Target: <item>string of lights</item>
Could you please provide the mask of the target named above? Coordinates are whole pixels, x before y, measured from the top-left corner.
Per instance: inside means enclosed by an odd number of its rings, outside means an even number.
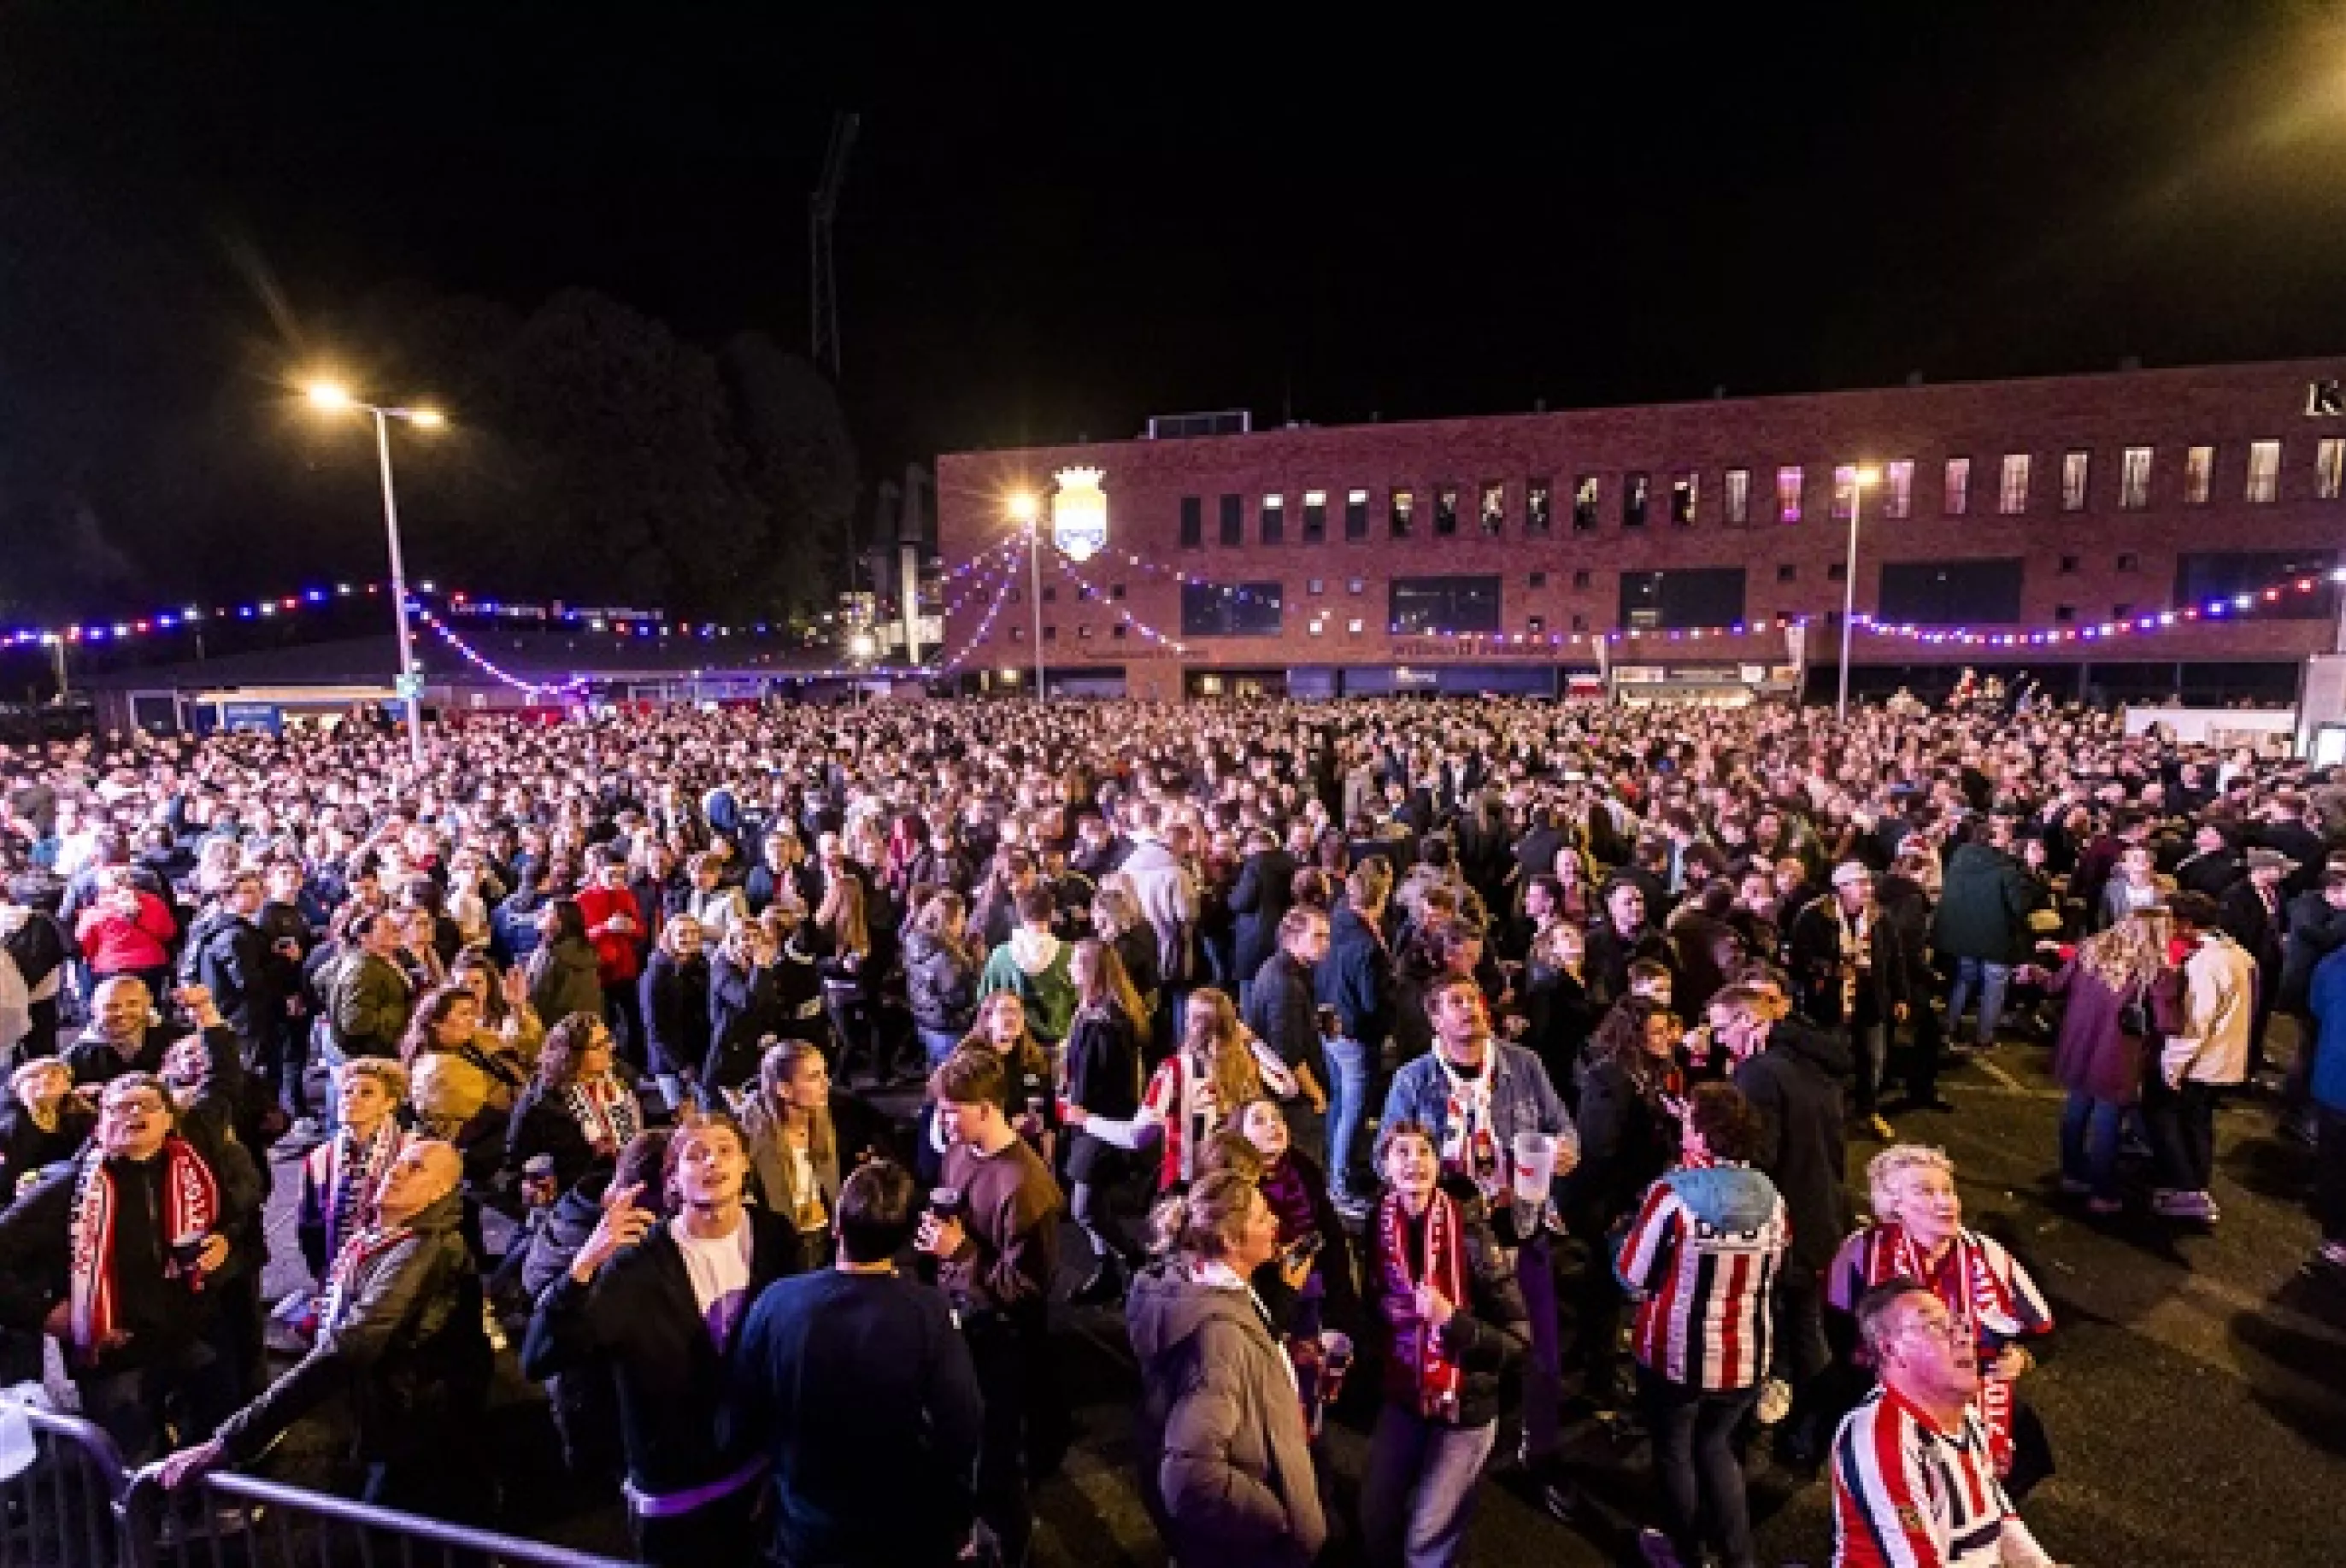
[[[937,663],[936,673],[948,673],[959,667],[987,637],[1015,579],[1015,573],[1004,572],[994,597],[972,635],[955,653]]]
[[[1076,584],[1084,596],[1107,604],[1128,627],[1138,632],[1145,640],[1169,647],[1176,653],[1188,653],[1187,645],[1166,636],[1136,616],[1123,605],[1098,592],[1062,554],[1055,557],[1060,571]]]
[[[578,677],[557,683],[531,682],[510,674],[470,645],[427,607],[411,604],[411,611],[471,665],[505,685],[534,697],[550,696],[571,697],[584,692],[588,683]]]

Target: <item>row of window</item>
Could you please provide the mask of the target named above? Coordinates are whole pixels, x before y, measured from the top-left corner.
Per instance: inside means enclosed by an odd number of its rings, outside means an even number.
[[[1390,539],[1457,536],[1469,515],[1483,536],[1504,537],[1511,524],[1509,482],[1489,479],[1473,490],[1449,482],[1429,486],[1422,517],[1418,490],[1397,487],[1387,492],[1382,525]],[[1681,527],[1697,524],[1704,507],[1702,471],[1688,468],[1659,477],[1643,470],[1622,473],[1616,482],[1618,525],[1637,530],[1658,519]],[[1874,491],[1881,516],[1900,521],[1914,515],[1916,461],[1892,460],[1860,480],[1860,467],[1845,463],[1832,469],[1831,516],[1845,522],[1865,489]],[[2005,516],[2024,515],[2032,506],[2035,476],[2035,453],[2006,453],[1995,470],[1994,513]],[[2157,449],[2145,444],[2120,449],[2114,500],[2119,511],[2150,507]],[[2278,501],[2283,443],[2277,439],[2249,442],[2241,499],[2251,505]],[[2188,506],[2214,501],[2218,448],[2210,443],[2183,447],[2178,499]],[[1564,500],[1570,531],[1588,534],[1602,527],[1606,510],[1605,475],[1576,475]],[[2059,510],[2082,513],[2091,504],[2094,453],[2080,447],[2062,453],[2056,475]],[[1521,484],[1523,536],[1550,536],[1558,520],[1555,480],[1535,476]],[[1955,519],[1972,514],[1974,458],[1960,454],[1943,459],[1940,477],[1940,515]],[[2323,501],[2346,497],[2346,438],[2324,437],[2314,443],[2314,494]],[[1802,519],[1809,473],[1802,464],[1785,464],[1775,469],[1771,514],[1778,523],[1795,524]],[[1728,525],[1749,525],[1753,520],[1753,470],[1730,466],[1722,473],[1720,513]],[[1298,497],[1296,543],[1320,545],[1331,537],[1331,492],[1310,489]],[[1289,505],[1285,493],[1261,494],[1256,509],[1256,542],[1269,546],[1288,544]],[[1225,548],[1247,544],[1245,495],[1219,495],[1215,540]],[[1371,492],[1354,488],[1343,494],[1341,526],[1344,540],[1361,542],[1372,536]],[[1184,549],[1205,547],[1206,497],[1187,495],[1179,504],[1179,544]]]
[[[1873,612],[1884,621],[1922,626],[2009,626],[2021,620],[2025,574],[2023,557],[1884,563],[1880,565]],[[2290,595],[2259,607],[2261,617],[2328,619],[2336,614],[2336,592],[2326,579],[2334,559],[2330,552],[2189,552],[2177,557],[2172,604],[2191,605],[2257,593],[2289,578],[2313,575],[2323,579],[2317,592]],[[1519,628],[1506,624],[1500,575],[1395,577],[1387,584],[1386,632],[1398,636],[1515,633],[1538,635],[1566,628],[1562,616],[1552,629],[1546,614],[1527,614]],[[1618,626],[1657,629],[1725,626],[1746,620],[1747,568],[1726,566],[1624,572],[1618,575]],[[1218,583],[1191,580],[1182,584],[1179,634],[1184,639],[1280,636],[1284,628],[1287,585],[1276,580]],[[1322,636],[1336,616],[1327,607],[1306,606],[1308,635]],[[2127,601],[2112,605],[2112,619],[2163,607]],[[2079,620],[2080,607],[2067,602],[2054,607],[2057,624]],[[1347,613],[1342,618],[1349,635],[1362,635],[1368,617]],[[1775,568],[1779,585],[1797,582],[1797,568],[1787,564]],[[1005,630],[1009,641],[1025,641],[1027,629],[1014,620]],[[1587,631],[1587,615],[1573,611],[1568,629]],[[1837,562],[1827,568],[1826,581],[1842,583],[1844,570]],[[1573,573],[1575,588],[1593,586],[1590,571]],[[1306,582],[1308,596],[1322,595],[1328,579]],[[1110,640],[1127,639],[1126,625],[1107,627]],[[1364,595],[1364,580],[1347,580],[1350,596]],[[2139,569],[2131,553],[2119,558],[2121,571]],[[2060,574],[2071,573],[2076,557],[2063,556]],[[1529,586],[1543,587],[1546,574],[1531,574]],[[1057,627],[1045,626],[1045,641],[1057,641]],[[1090,640],[1096,631],[1082,625],[1075,636]],[[1779,608],[1779,618],[1804,612]]]

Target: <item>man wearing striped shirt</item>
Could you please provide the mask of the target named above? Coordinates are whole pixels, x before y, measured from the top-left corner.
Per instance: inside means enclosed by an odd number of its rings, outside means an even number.
[[[1859,1330],[1877,1369],[1881,1385],[1844,1420],[1834,1441],[1831,1463],[1836,1534],[1835,1568],[2056,1568],[2015,1512],[1996,1478],[1986,1431],[1972,1403],[1980,1375],[1973,1338],[1933,1292],[1911,1279],[1893,1279],[1869,1291],[1856,1308]]]

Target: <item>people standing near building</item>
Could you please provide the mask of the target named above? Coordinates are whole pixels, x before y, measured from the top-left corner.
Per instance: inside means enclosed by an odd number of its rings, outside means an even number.
[[[397,958],[402,943],[401,916],[385,910],[362,912],[345,928],[352,949],[338,962],[327,990],[327,1011],[333,1044],[344,1060],[366,1056],[395,1058],[415,1000],[415,988]]]
[[[787,1216],[743,1204],[750,1159],[741,1128],[727,1115],[697,1113],[680,1126],[668,1145],[661,1179],[673,1217],[663,1223],[636,1203],[640,1190],[631,1186],[611,1192],[601,1219],[566,1272],[538,1298],[522,1357],[525,1374],[540,1380],[597,1365],[607,1368],[617,1395],[627,1471],[625,1491],[638,1553],[644,1562],[678,1567],[746,1560],[755,1546],[752,1522],[765,1461],[761,1451],[722,1441],[718,1419],[725,1398],[725,1369],[740,1320],[759,1294],[797,1265],[798,1236]]]
[[[647,1065],[671,1110],[682,1104],[688,1087],[697,1087],[709,1055],[712,1037],[709,962],[704,950],[706,928],[697,916],[682,911],[666,921],[639,980],[639,1011],[645,1025]]]
[[[2312,1056],[2307,1088],[2315,1117],[2314,1138],[2317,1166],[2314,1199],[2322,1238],[2313,1259],[2315,1267],[2346,1282],[2346,947],[2326,957],[2317,968],[2309,989],[2308,1004],[2319,1025],[2319,1033],[2298,1048]]]
[[[1248,1030],[1280,1060],[1295,1081],[1314,1125],[1326,1116],[1329,1103],[1320,1083],[1326,1071],[1321,1060],[1323,1036],[1314,998],[1314,973],[1330,952],[1331,922],[1326,913],[1307,906],[1290,907],[1276,927],[1277,947],[1254,973],[1241,1015]]]
[[[903,959],[907,1002],[916,1033],[932,1070],[952,1053],[973,1025],[978,995],[978,975],[987,955],[973,951],[968,934],[966,902],[960,893],[948,889],[934,893],[916,914],[903,944]]]
[[[2298,862],[2271,849],[2258,846],[2246,851],[2247,874],[2218,900],[2217,925],[2237,942],[2255,965],[2247,1064],[2242,1082],[2259,1086],[2266,1064],[2265,1036],[2281,990],[2285,960],[2284,944],[2288,918],[2284,903],[2284,881],[2298,870]]]
[[[653,934],[645,929],[641,908],[631,887],[626,855],[612,848],[593,861],[592,882],[578,892],[576,902],[585,926],[585,937],[595,952],[602,1013],[610,1023],[618,1050],[639,1069],[646,1065],[644,1035],[638,989],[643,954]]]
[[[1666,1533],[1647,1532],[1643,1550],[1653,1568],[1694,1568],[1713,1547],[1725,1568],[1757,1568],[1741,1466],[1733,1443],[1772,1365],[1774,1281],[1789,1244],[1790,1217],[1776,1186],[1752,1163],[1761,1137],[1759,1116],[1731,1084],[1707,1083],[1694,1089],[1685,1126],[1684,1161],[1651,1186],[1630,1221],[1617,1254],[1617,1277],[1638,1301],[1631,1344],[1639,1367],[1640,1402],[1652,1438],[1665,1508]]]
[[[1526,1304],[1514,1265],[1493,1228],[1485,1199],[1471,1180],[1446,1176],[1435,1127],[1405,1116],[1389,1119],[1381,1132],[1381,1165],[1387,1188],[1372,1221],[1364,1307],[1382,1340],[1384,1395],[1372,1432],[1361,1489],[1364,1556],[1376,1568],[1445,1568],[1463,1561],[1474,1491],[1497,1437],[1499,1376],[1529,1348]]]
[[[1003,1115],[1005,1088],[1002,1058],[991,1050],[964,1048],[939,1067],[933,1088],[945,1143],[941,1186],[954,1201],[923,1214],[915,1240],[920,1250],[937,1259],[939,1284],[952,1303],[971,1352],[986,1408],[976,1476],[978,1514],[990,1545],[1013,1568],[1025,1561],[1034,1524],[1028,1486],[1056,1469],[1069,1435],[1047,1341],[1047,1306],[1056,1268],[1063,1201],[1049,1170]]]
[[[613,1032],[598,1013],[579,1012],[564,1018],[548,1032],[534,1080],[515,1104],[506,1140],[505,1167],[517,1173],[531,1157],[545,1153],[554,1158],[558,1190],[567,1190],[593,1166],[609,1166],[643,1125],[641,1109],[632,1087],[618,1074]]]
[[[1005,991],[1015,993],[1025,1006],[1029,1027],[1046,1047],[1056,1049],[1064,1042],[1075,1010],[1075,988],[1067,972],[1071,949],[1053,931],[1057,907],[1049,890],[1036,885],[1017,896],[1017,924],[1009,937],[991,952],[979,977],[978,993],[981,997]]]
[[[382,1186],[408,1138],[399,1118],[408,1098],[409,1074],[398,1063],[370,1057],[347,1062],[334,1077],[336,1116],[332,1134],[303,1156],[296,1230],[301,1249],[320,1295],[325,1290],[332,1264],[352,1237],[373,1224]]]
[[[765,1461],[766,1562],[852,1568],[951,1568],[966,1547],[974,1518],[974,1479],[985,1412],[970,1352],[942,1292],[901,1275],[896,1259],[913,1242],[918,1215],[913,1180],[901,1166],[882,1159],[857,1168],[840,1186],[837,1204],[838,1250],[833,1265],[776,1282],[757,1296],[736,1337],[728,1371],[722,1446]]]
[[[1933,932],[1933,947],[1953,969],[1955,977],[1948,997],[1945,1021],[1948,1035],[1957,1035],[1967,1003],[1976,995],[1979,1011],[1973,1040],[1980,1050],[1992,1048],[2002,1018],[2013,969],[2030,955],[2028,919],[2036,897],[2027,873],[2012,853],[2013,822],[2001,815],[1988,819],[1948,857]]]
[[[1138,1110],[1143,1082],[1142,1040],[1148,1015],[1112,944],[1094,939],[1076,943],[1069,965],[1078,998],[1066,1055],[1065,1094],[1066,1100],[1110,1121],[1129,1120]],[[1090,1133],[1074,1132],[1066,1166],[1072,1216],[1094,1249],[1096,1266],[1073,1296],[1080,1303],[1110,1299],[1117,1293],[1136,1248],[1122,1237],[1112,1210],[1112,1195],[1130,1166],[1127,1152]]]
[[[2051,1068],[2068,1095],[2060,1127],[2060,1182],[2065,1194],[2086,1198],[2089,1213],[2116,1215],[2123,1207],[2117,1180],[2121,1122],[2140,1104],[2152,1042],[2153,992],[2168,971],[2168,921],[2162,908],[2129,913],[2079,945],[2074,956],[2048,982],[2048,993],[2066,998]]]

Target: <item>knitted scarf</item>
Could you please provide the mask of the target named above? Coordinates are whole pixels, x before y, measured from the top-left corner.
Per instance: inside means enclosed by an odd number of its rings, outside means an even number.
[[[411,1237],[414,1233],[407,1227],[382,1228],[371,1227],[352,1236],[336,1256],[329,1272],[327,1290],[316,1322],[321,1337],[337,1329],[349,1304],[352,1287],[368,1264]]]
[[[338,1132],[325,1176],[326,1196],[326,1255],[337,1257],[347,1239],[373,1222],[374,1209],[383,1181],[405,1140],[394,1116],[386,1115],[366,1138],[362,1140],[346,1125]]]
[[[1407,1215],[1397,1194],[1383,1196],[1378,1215],[1378,1267],[1382,1272],[1387,1311],[1392,1323],[1392,1352],[1386,1373],[1388,1396],[1409,1401],[1421,1416],[1454,1423],[1459,1418],[1464,1380],[1462,1369],[1442,1350],[1439,1329],[1415,1314],[1412,1304],[1415,1286],[1427,1283],[1464,1311],[1467,1299],[1463,1218],[1454,1199],[1436,1190],[1424,1217],[1423,1254],[1413,1258]]]
[[[117,1305],[114,1257],[116,1190],[104,1154],[94,1148],[84,1156],[74,1195],[69,1224],[69,1352],[85,1364],[95,1362],[116,1330]],[[158,1243],[167,1249],[166,1274],[177,1272],[169,1251],[200,1243],[213,1229],[220,1215],[219,1186],[209,1168],[190,1145],[174,1135],[166,1138],[159,1158],[164,1162],[163,1208]],[[199,1277],[188,1276],[190,1289],[199,1288]]]
[[[2014,1394],[2009,1381],[1986,1375],[1985,1362],[2021,1333],[2022,1325],[2004,1285],[1988,1263],[1985,1250],[1967,1230],[1959,1230],[1946,1257],[1933,1269],[1923,1248],[1896,1221],[1878,1224],[1866,1257],[1869,1288],[1902,1277],[1922,1283],[1939,1298],[1953,1319],[1967,1328],[1983,1365],[1974,1402],[1987,1430],[1992,1458],[1999,1476],[2008,1473],[2014,1458]]]
[[[1443,1075],[1447,1093],[1439,1154],[1443,1172],[1469,1177],[1486,1198],[1494,1196],[1508,1175],[1499,1154],[1493,1127],[1493,1091],[1495,1065],[1495,1047],[1486,1045],[1485,1060],[1479,1071],[1468,1077],[1436,1049],[1433,1055]]]
[[[597,1154],[613,1158],[640,1130],[640,1112],[631,1095],[613,1077],[607,1074],[592,1079],[581,1079],[566,1091],[566,1107]]]

